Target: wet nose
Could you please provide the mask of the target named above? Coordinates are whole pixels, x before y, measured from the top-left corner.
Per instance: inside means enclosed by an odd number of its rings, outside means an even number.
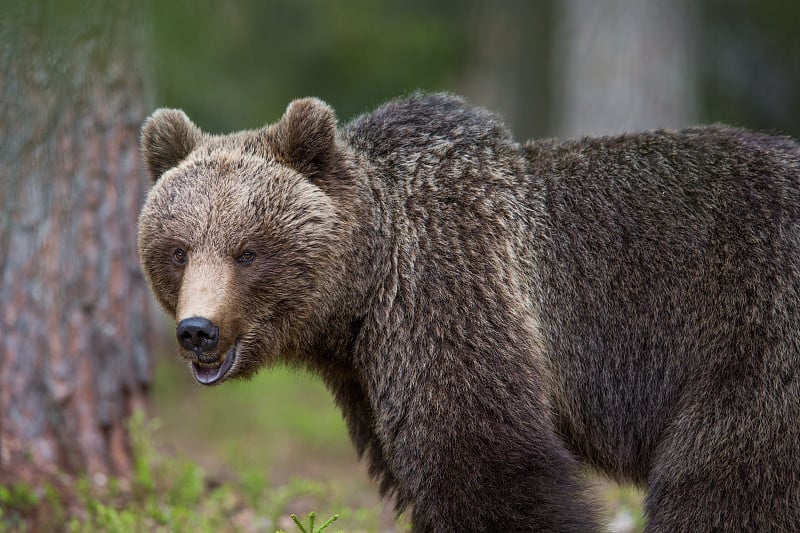
[[[219,338],[219,328],[206,318],[196,316],[181,320],[178,324],[176,330],[176,334],[179,344],[187,350],[194,351],[198,356],[213,350],[217,346]]]

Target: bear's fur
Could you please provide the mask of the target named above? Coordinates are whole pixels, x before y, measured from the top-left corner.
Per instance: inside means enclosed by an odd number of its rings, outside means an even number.
[[[154,184],[140,217],[139,243],[144,272],[160,304],[179,321],[193,316],[206,318],[218,328],[218,343],[209,351],[180,348],[205,383],[246,376],[280,361],[310,367],[327,383],[342,410],[358,453],[366,456],[383,492],[395,494],[399,510],[410,507],[415,532],[598,531],[582,470],[583,463],[618,479],[646,487],[647,531],[798,531],[800,524],[800,146],[793,140],[719,126],[566,141],[515,142],[499,118],[449,95],[416,95],[389,103],[337,130],[334,111],[316,98],[293,101],[278,124],[221,137],[204,134],[180,111],[158,110],[143,125],[141,149]]]

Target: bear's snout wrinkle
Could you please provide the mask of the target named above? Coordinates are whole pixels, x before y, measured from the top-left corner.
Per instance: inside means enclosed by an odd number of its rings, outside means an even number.
[[[231,317],[236,315],[233,303],[238,300],[234,286],[232,270],[224,261],[210,257],[205,253],[196,250],[183,272],[176,312],[177,327],[176,334],[182,356],[192,362],[207,365],[217,365],[222,361],[240,333],[237,321]]]
[[[176,317],[179,322],[194,317],[202,317],[210,321],[224,332],[225,325],[222,319],[230,305],[231,295],[230,290],[232,278],[230,270],[224,263],[211,261],[201,257],[191,260],[184,273],[180,291]]]
[[[219,328],[206,318],[194,316],[181,320],[178,324],[176,330],[176,335],[180,346],[189,351],[192,351],[199,356],[212,351],[217,347],[219,340]]]

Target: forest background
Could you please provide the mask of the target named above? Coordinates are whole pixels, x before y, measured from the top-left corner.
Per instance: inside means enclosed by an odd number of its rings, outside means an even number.
[[[344,425],[327,392],[314,378],[283,369],[265,372],[251,382],[201,389],[175,356],[174,327],[153,304],[144,287],[135,254],[135,218],[149,184],[137,156],[136,135],[141,122],[156,107],[181,107],[204,131],[219,133],[262,126],[278,119],[290,100],[311,94],[329,102],[343,123],[387,100],[419,90],[453,92],[501,113],[519,139],[593,134],[721,122],[800,137],[800,3],[789,0],[545,0],[401,1],[227,0],[17,2],[0,0],[0,313],[4,335],[0,336],[0,531],[135,529],[265,531],[293,527],[288,513],[342,514],[336,526],[349,531],[393,531],[392,512],[378,499],[348,441]],[[617,531],[636,531],[642,524],[639,493],[598,481],[598,497],[607,503],[609,525]]]

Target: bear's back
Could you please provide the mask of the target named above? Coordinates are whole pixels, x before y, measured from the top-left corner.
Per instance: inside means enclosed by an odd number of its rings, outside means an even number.
[[[529,242],[538,249],[536,263],[543,280],[542,308],[550,311],[541,332],[571,401],[560,409],[572,415],[564,419],[562,430],[575,442],[589,443],[579,453],[597,466],[642,482],[656,445],[688,393],[710,387],[708,376],[743,384],[756,377],[768,383],[776,367],[800,368],[794,339],[800,301],[800,146],[792,140],[722,126],[709,126],[675,132],[661,131],[561,142],[533,142],[525,146],[547,215],[544,232]],[[759,334],[778,339],[761,361],[752,341]],[[623,426],[609,419],[608,413],[628,412]],[[596,387],[598,379],[609,386]]]
[[[443,93],[431,94],[417,93],[407,98],[394,100],[369,113],[359,116],[344,128],[346,138],[349,145],[370,158],[378,160],[391,159],[396,161],[416,159],[423,154],[438,150],[441,157],[448,157],[448,153],[441,153],[441,149],[445,144],[451,152],[460,148],[513,143],[510,132],[496,115],[484,109],[468,105],[462,98]]]

